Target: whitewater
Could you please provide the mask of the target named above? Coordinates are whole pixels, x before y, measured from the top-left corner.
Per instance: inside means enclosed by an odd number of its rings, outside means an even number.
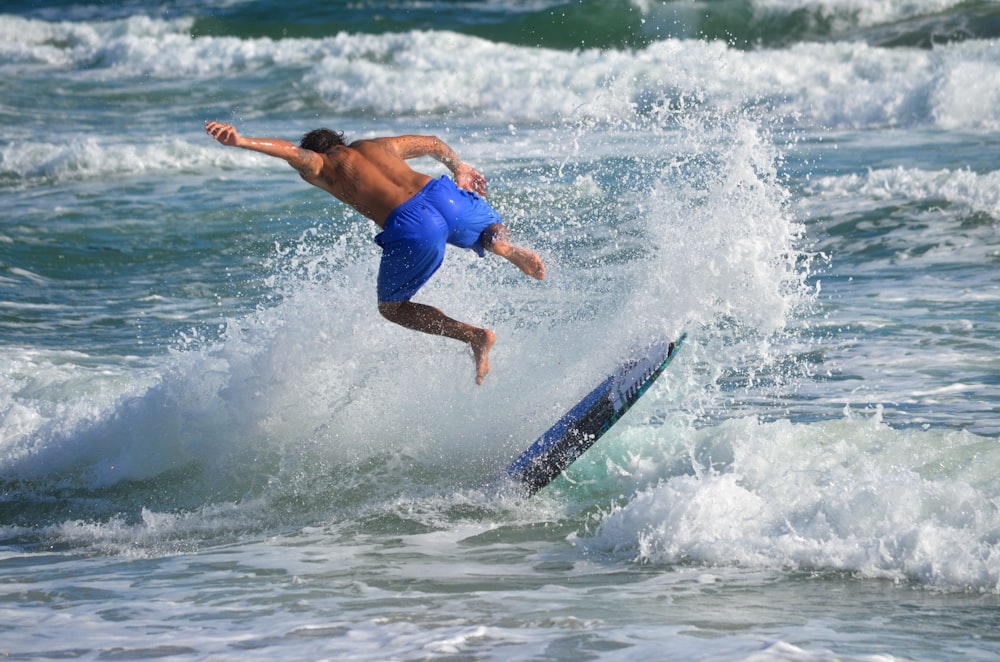
[[[1000,653],[1000,277],[1000,15],[994,3],[938,1],[530,2],[182,2],[11,4],[0,12],[0,485],[0,652],[14,659],[629,659],[756,660],[991,659]],[[408,133],[439,135],[489,179],[489,198],[519,241],[543,255],[548,278],[535,283],[502,260],[450,249],[443,267],[416,299],[497,332],[490,376],[476,387],[471,355],[458,343],[393,327],[376,310],[377,228],[276,161],[220,146],[203,133],[210,119],[234,123],[245,135],[294,139],[318,125],[343,130],[349,139]],[[682,352],[636,407],[564,475],[530,500],[495,489],[502,469],[637,346],[687,332]],[[434,177],[447,171],[430,159],[412,165]]]

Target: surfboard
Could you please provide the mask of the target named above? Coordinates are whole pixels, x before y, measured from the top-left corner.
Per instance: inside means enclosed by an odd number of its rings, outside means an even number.
[[[625,361],[541,436],[506,469],[507,476],[522,487],[529,497],[550,483],[575,461],[599,439],[635,404],[667,367],[687,336],[683,333],[675,342],[664,341],[656,343]]]

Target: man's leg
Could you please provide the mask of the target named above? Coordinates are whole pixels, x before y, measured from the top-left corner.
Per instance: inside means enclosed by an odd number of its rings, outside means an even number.
[[[538,255],[528,249],[511,244],[509,230],[503,224],[495,223],[486,228],[481,235],[481,241],[484,248],[508,260],[528,275],[539,280],[545,279],[545,267]]]
[[[489,353],[496,339],[495,334],[490,330],[473,326],[450,318],[437,308],[407,301],[401,302],[379,302],[379,311],[386,319],[409,329],[459,340],[469,344],[473,352],[476,365],[476,384],[482,384],[490,369]]]

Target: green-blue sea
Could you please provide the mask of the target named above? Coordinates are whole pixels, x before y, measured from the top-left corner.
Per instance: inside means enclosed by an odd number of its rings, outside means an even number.
[[[977,0],[215,0],[5,0],[0,10],[0,653],[5,659],[350,660],[996,660],[1000,646],[1000,3]],[[216,144],[202,129],[208,120],[234,123],[244,135],[294,140],[312,128],[331,127],[354,139],[408,133],[438,135],[489,179],[488,196],[518,241],[540,253],[548,278],[534,282],[502,259],[450,248],[443,267],[416,299],[498,334],[487,383],[476,387],[471,354],[463,344],[393,326],[376,312],[377,226],[301,179],[281,161]],[[636,347],[688,332],[682,351],[643,400],[565,474],[530,500],[501,488],[503,469]],[[412,165],[434,177],[447,171],[431,158]]]

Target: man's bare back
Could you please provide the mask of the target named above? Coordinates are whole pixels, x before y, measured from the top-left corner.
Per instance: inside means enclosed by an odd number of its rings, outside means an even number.
[[[326,191],[384,228],[390,215],[424,189],[432,178],[409,167],[405,160],[429,155],[451,169],[457,187],[481,196],[485,195],[486,180],[481,174],[463,162],[451,148],[438,138],[431,136],[403,136],[362,140],[345,145],[339,135],[323,129],[313,133],[327,132],[336,138],[320,151],[315,151],[283,140],[244,138],[231,125],[211,122],[206,125],[206,131],[222,144],[254,151],[285,160],[307,182]],[[489,354],[496,338],[492,331],[454,320],[435,308],[407,300],[379,300],[379,312],[389,320],[411,329],[461,340],[470,346],[476,366],[476,383],[481,384],[490,369]],[[541,281],[545,274],[544,264],[534,252],[509,242],[509,233],[504,225],[496,223],[482,233],[482,247],[508,260],[529,276]]]
[[[330,193],[339,200],[346,203],[382,227],[391,212],[410,199],[429,182],[431,178],[410,168],[396,151],[396,147],[390,139],[357,140],[348,146],[338,146],[321,155],[323,163],[318,173],[308,172],[302,173],[302,177],[308,182]]]

